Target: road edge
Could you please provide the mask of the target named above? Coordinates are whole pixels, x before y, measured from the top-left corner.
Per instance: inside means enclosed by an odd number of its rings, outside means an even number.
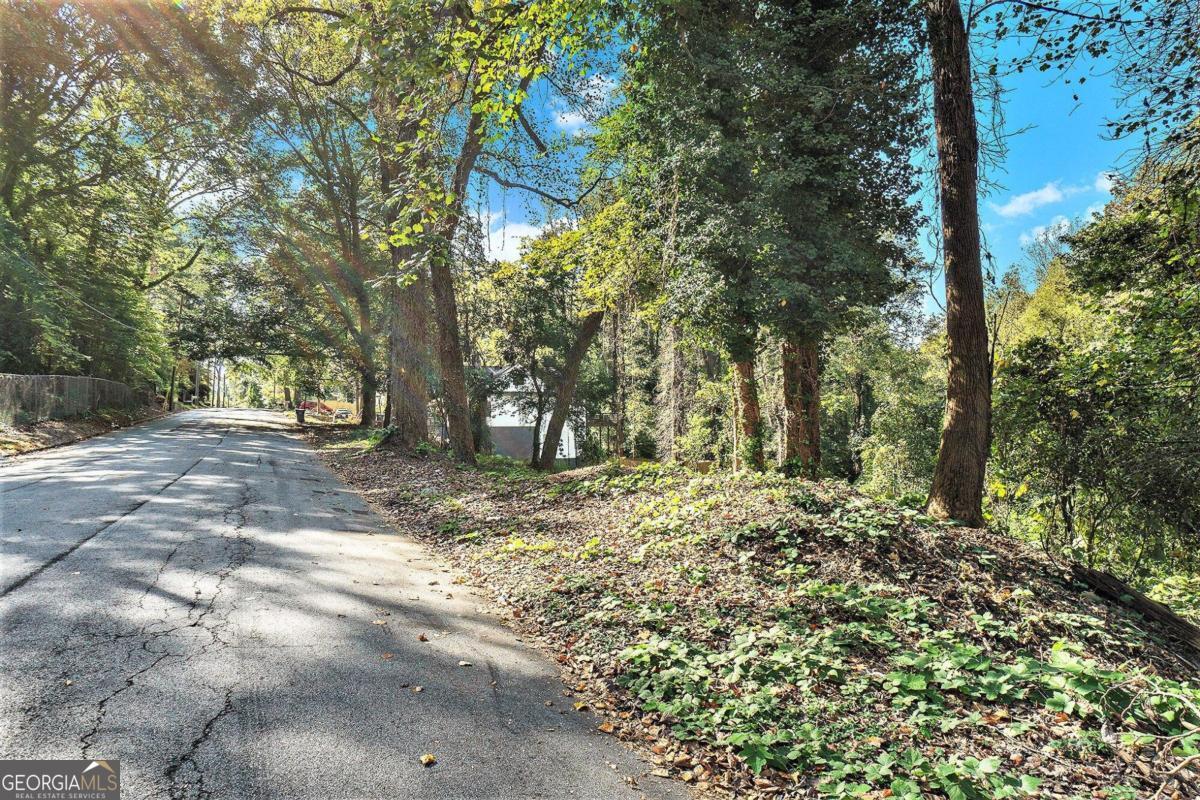
[[[0,464],[10,463],[23,457],[109,435],[136,427],[152,421],[163,419],[177,414],[184,413],[185,410],[173,410],[145,416],[124,425],[119,425],[107,430],[101,430],[62,441],[43,445],[16,453],[0,453]]]

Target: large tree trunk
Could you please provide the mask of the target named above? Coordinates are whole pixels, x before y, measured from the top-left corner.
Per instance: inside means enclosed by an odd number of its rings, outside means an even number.
[[[419,270],[411,283],[397,287],[395,309],[392,319],[390,362],[391,366],[390,383],[392,440],[401,447],[410,449],[428,439],[429,391],[426,370],[428,349],[425,337],[428,321],[424,279]],[[403,270],[405,255],[393,252],[394,269]]]
[[[429,327],[428,302],[424,272],[415,262],[411,247],[389,243],[389,253],[394,285],[390,315],[389,387],[391,440],[403,448],[410,449],[428,438],[428,419],[429,391],[427,374],[428,356],[427,332]],[[382,196],[391,198],[393,177],[398,167],[391,159],[387,149],[381,146],[379,152],[379,162]],[[385,220],[389,230],[398,225],[398,212],[392,202],[385,205]],[[383,107],[385,113],[395,104],[385,103]]]
[[[756,471],[762,471],[765,465],[763,447],[763,425],[759,401],[754,359],[752,354],[748,359],[734,361],[735,379],[739,412],[741,439],[735,458],[737,462]]]
[[[391,292],[392,304],[389,315],[388,389],[390,408],[391,440],[402,448],[410,449],[428,439],[430,394],[428,382],[429,352],[427,337],[430,325],[427,280],[411,246],[389,242],[388,246],[394,287]],[[401,203],[392,195],[403,191],[399,184],[402,166],[395,156],[395,145],[415,141],[418,127],[411,120],[397,119],[398,97],[394,90],[381,89],[373,96],[381,133],[377,152],[380,180],[380,193],[386,201],[383,208],[387,231],[394,231],[400,227]]]
[[[581,321],[574,341],[566,356],[563,373],[555,391],[554,407],[546,432],[537,466],[540,470],[549,471],[554,465],[563,429],[573,400],[582,362],[601,328],[604,315],[603,309],[589,314]]]
[[[443,253],[433,259],[431,265],[431,279],[435,316],[437,323],[437,351],[442,381],[442,394],[446,412],[449,442],[452,451],[458,460],[470,464],[475,463],[475,451],[465,373],[465,369],[457,316],[457,306],[450,263],[450,249],[447,243]]]
[[[784,339],[781,348],[784,408],[784,462],[798,468],[801,475],[811,479],[817,479],[821,459],[820,438],[820,417],[821,409],[819,344],[813,340],[789,339]]]
[[[931,515],[981,527],[983,486],[990,437],[991,385],[981,263],[977,189],[978,138],[973,100],[969,46],[959,0],[924,0],[932,65],[934,109],[939,159],[939,178],[943,237],[948,350],[947,405],[940,448],[927,507]]]

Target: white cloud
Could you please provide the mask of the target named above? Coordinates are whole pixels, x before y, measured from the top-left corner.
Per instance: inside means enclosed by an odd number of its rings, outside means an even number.
[[[1090,220],[1094,215],[1102,215],[1107,204],[1106,202],[1101,202],[1090,205],[1085,211],[1084,220]]]
[[[1070,227],[1070,221],[1066,216],[1058,215],[1053,218],[1050,222],[1044,225],[1036,226],[1020,235],[1019,241],[1022,246],[1028,246],[1042,236],[1048,233],[1061,235],[1067,232]]]
[[[1102,171],[1096,177],[1094,181],[1093,187],[1096,191],[1108,194],[1111,194],[1113,186],[1113,180],[1111,175]]]
[[[526,239],[535,238],[541,234],[542,227],[526,223],[506,223],[508,224],[489,225],[487,237],[487,254],[492,259],[500,261],[513,261],[519,258],[521,245]],[[487,221],[494,220],[496,215],[489,213]]]
[[[555,122],[561,128],[567,130],[571,130],[579,128],[587,124],[587,120],[583,114],[574,110],[563,110],[555,113]]]
[[[1002,217],[1011,218],[1028,214],[1040,207],[1060,202],[1067,196],[1059,186],[1059,182],[1055,181],[1047,184],[1041,188],[1011,197],[1007,202],[1001,205],[992,204],[995,211]]]

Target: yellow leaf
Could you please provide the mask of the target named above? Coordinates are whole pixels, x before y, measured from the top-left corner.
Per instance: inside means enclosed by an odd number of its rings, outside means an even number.
[[[420,763],[426,767],[430,767],[436,764],[437,760],[435,756],[431,754],[427,753],[420,757]]]

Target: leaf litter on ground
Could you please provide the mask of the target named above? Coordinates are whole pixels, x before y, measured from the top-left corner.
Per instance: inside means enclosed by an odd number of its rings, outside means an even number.
[[[716,795],[790,797],[1109,798],[1194,798],[1200,791],[1200,692],[1194,660],[1141,618],[1072,584],[1068,572],[1021,543],[983,530],[950,527],[857,494],[843,484],[802,482],[777,475],[699,474],[655,463],[632,469],[604,465],[545,477],[506,460],[484,457],[476,470],[437,457],[339,447],[321,450],[326,462],[401,529],[426,541],[504,608],[511,626],[531,636],[559,662],[576,710],[595,709],[607,715],[600,729],[633,743],[665,773]],[[319,433],[328,444],[354,435]]]

